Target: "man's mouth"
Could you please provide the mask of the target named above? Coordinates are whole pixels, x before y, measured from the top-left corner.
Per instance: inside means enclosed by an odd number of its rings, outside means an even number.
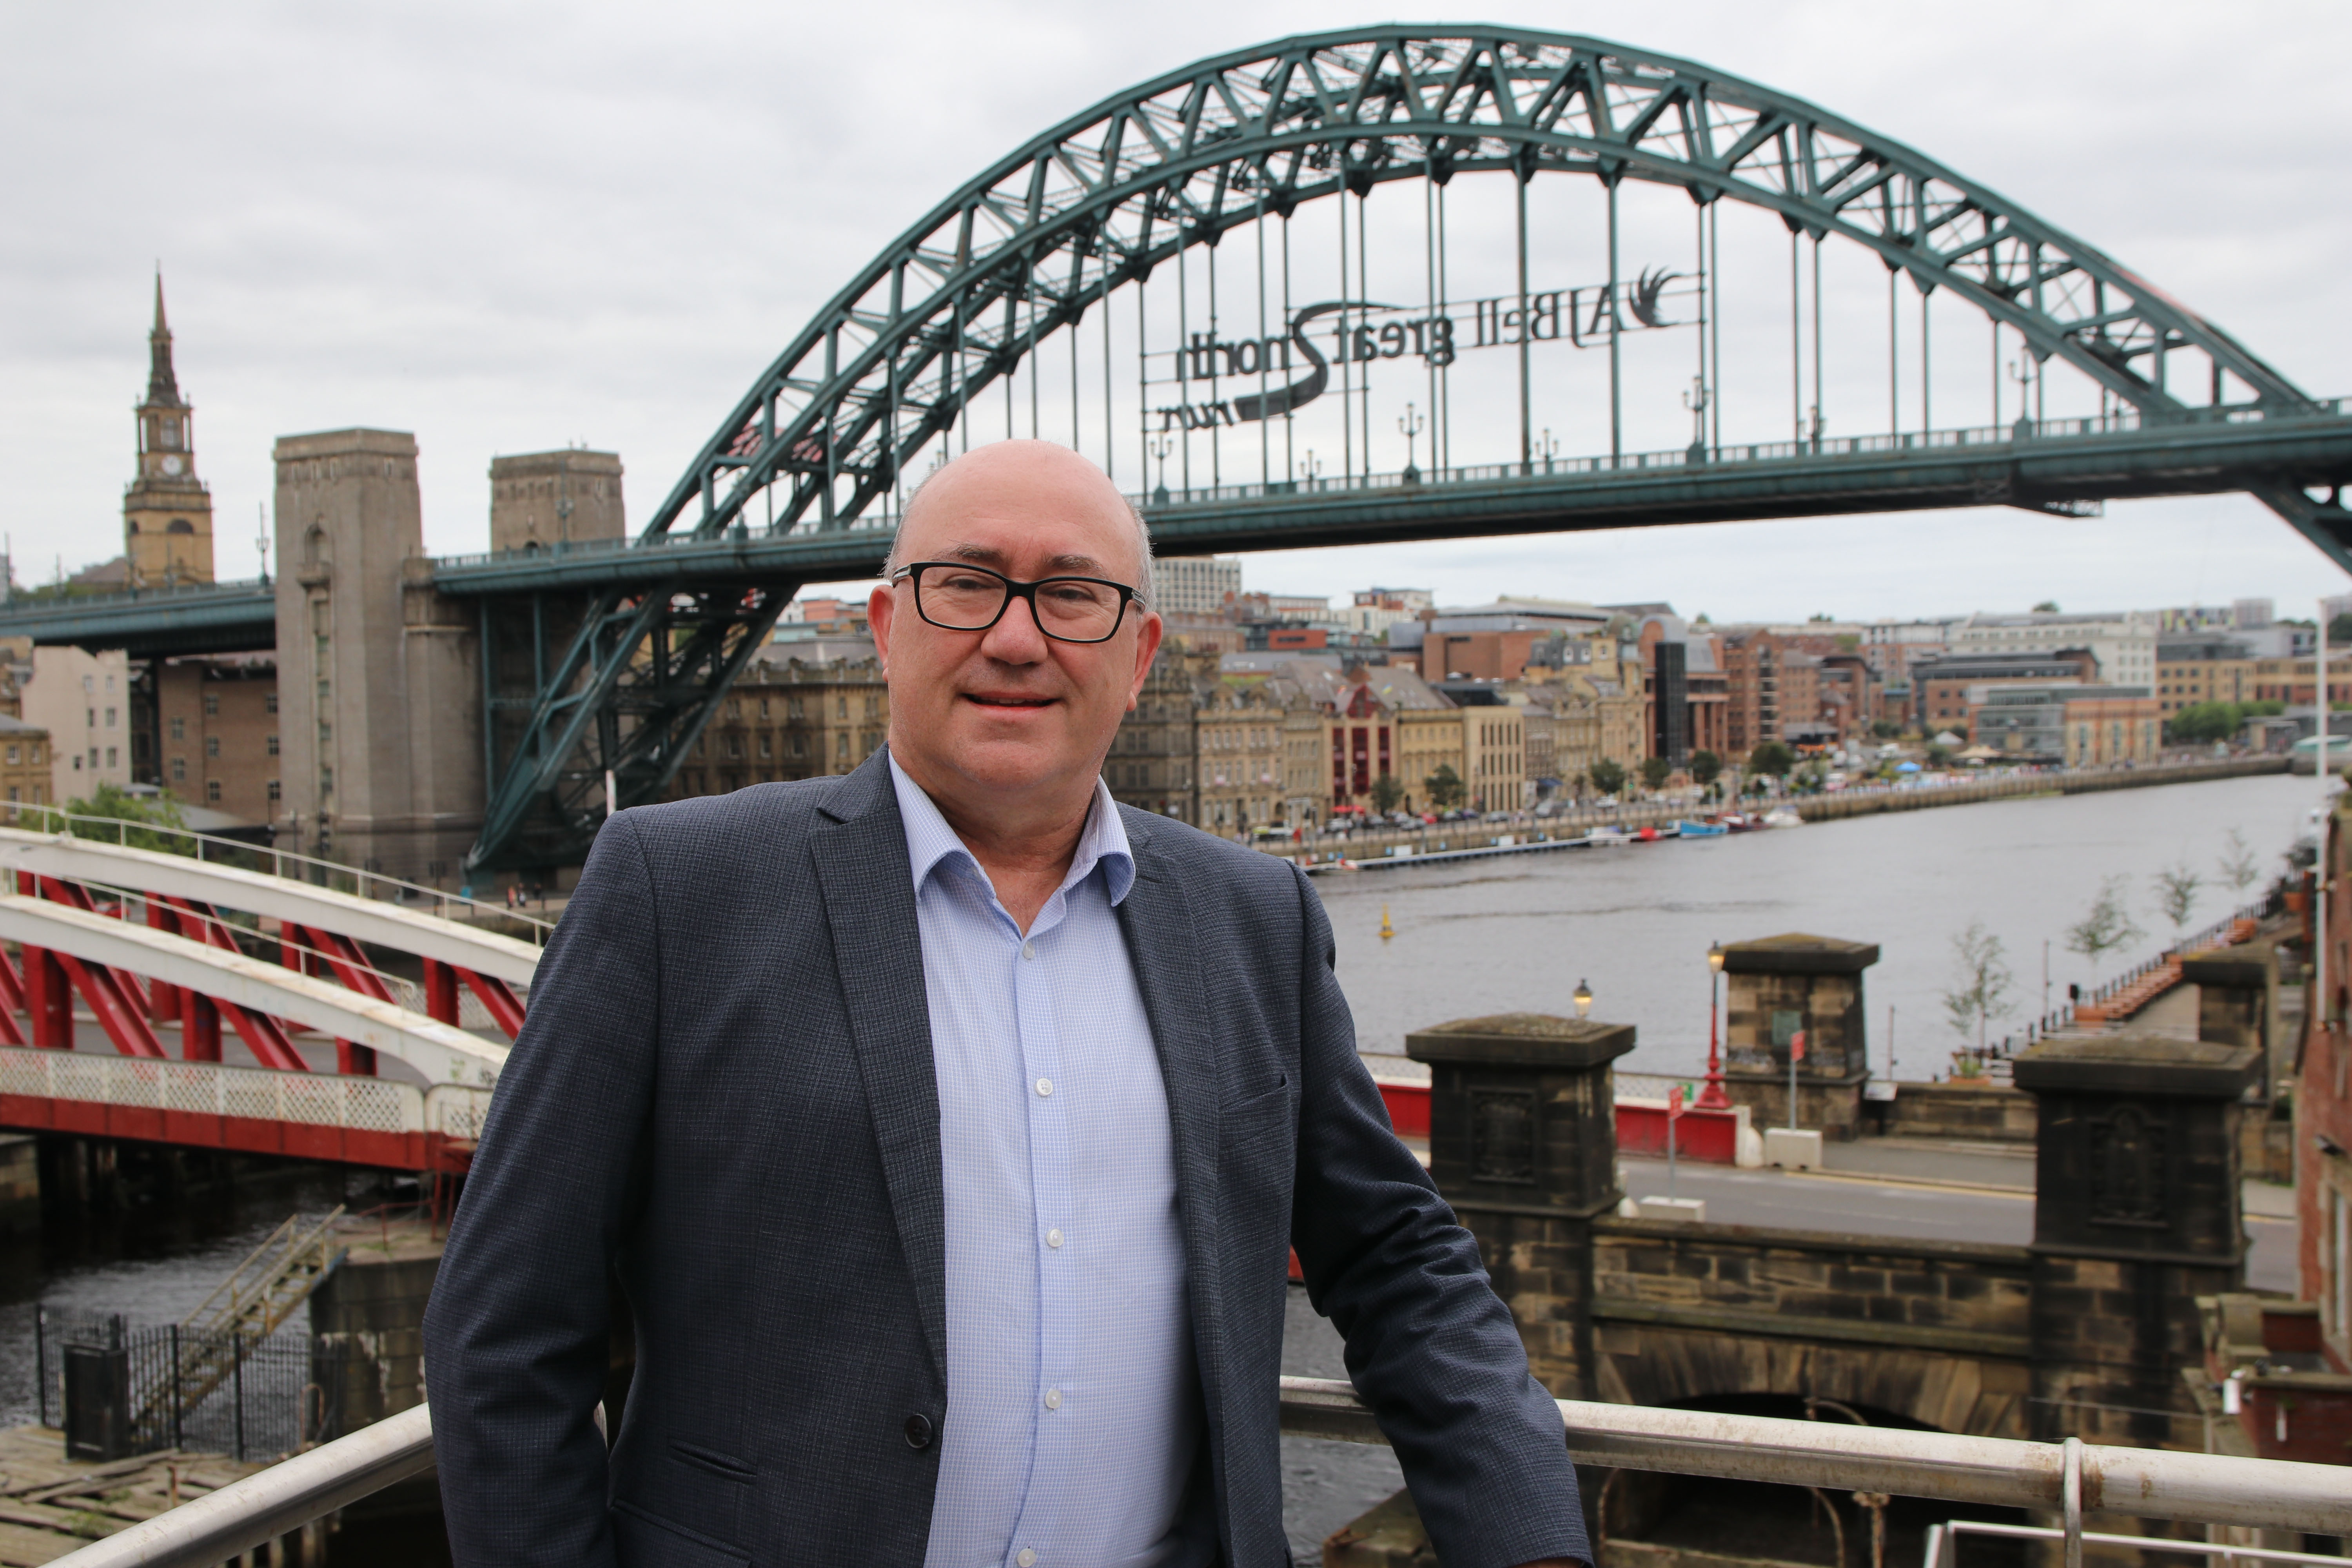
[[[1046,697],[1018,693],[964,693],[965,700],[980,706],[1010,710],[1036,710],[1051,705],[1055,700]]]

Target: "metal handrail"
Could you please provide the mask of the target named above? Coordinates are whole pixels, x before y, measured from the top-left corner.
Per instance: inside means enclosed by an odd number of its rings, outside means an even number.
[[[1583,1464],[1784,1485],[1827,1486],[1979,1504],[2052,1510],[2074,1489],[2082,1509],[2218,1524],[2261,1525],[2325,1533],[2352,1531],[2352,1494],[2343,1467],[2069,1443],[2059,1445],[1589,1402],[1559,1401],[1571,1455]],[[52,1568],[209,1568],[427,1468],[434,1462],[428,1407],[417,1406],[236,1482],[57,1560]],[[1387,1442],[1371,1413],[1345,1381],[1283,1377],[1280,1407],[1283,1434],[1372,1444]]]
[[[2282,1563],[2317,1565],[2321,1568],[2352,1568],[2352,1558],[2338,1555],[2180,1540],[2083,1531],[2074,1538],[2083,1545],[2112,1545],[2229,1561],[2242,1558],[2260,1563]],[[2057,1527],[2012,1525],[1970,1521],[1954,1521],[1929,1525],[1924,1557],[1925,1568],[1958,1568],[1957,1537],[1965,1534],[2015,1540],[2065,1541],[2065,1532]]]
[[[287,864],[352,879],[356,896],[369,897],[368,884],[416,895],[441,906],[444,919],[448,906],[458,905],[491,917],[520,921],[531,931],[534,942],[542,945],[555,924],[515,910],[345,864],[168,825],[68,812],[59,807],[16,802],[3,802],[10,825],[42,832],[56,832],[52,823],[86,823],[114,829],[118,846],[127,847],[131,832],[144,832],[194,841],[196,859],[203,862],[207,844],[220,856],[234,853],[270,858],[269,874],[284,879],[309,882],[303,876],[288,877]]]

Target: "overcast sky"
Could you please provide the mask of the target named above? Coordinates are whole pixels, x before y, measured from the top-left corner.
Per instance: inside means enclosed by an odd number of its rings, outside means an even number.
[[[422,446],[427,548],[440,553],[484,547],[490,457],[579,442],[623,454],[632,523],[646,515],[749,382],[831,293],[890,238],[981,167],[1075,110],[1194,58],[1282,36],[1372,20],[1344,4],[1201,0],[1172,9],[1016,0],[932,4],[318,5],[221,4],[0,6],[0,516],[24,581],[118,554],[154,263],[161,259],[225,576],[251,575],[274,437],[360,424],[415,431]],[[2352,50],[2352,8],[2336,0],[2273,0],[2240,6],[1990,0],[1970,6],[1695,0],[1674,5],[1430,5],[1423,13],[1573,30],[1698,59],[1803,97],[1912,144],[2117,256],[2315,394],[2352,393],[2352,237],[2340,73]],[[1518,591],[1603,601],[1661,598],[1717,619],[1930,615],[2059,601],[2073,609],[2275,597],[2288,613],[2346,585],[2322,557],[2253,501],[2232,497],[2112,506],[2104,520],[2062,521],[1998,510],[1253,556],[1252,587],[1329,594],[1372,583],[1433,586],[1448,603]]]

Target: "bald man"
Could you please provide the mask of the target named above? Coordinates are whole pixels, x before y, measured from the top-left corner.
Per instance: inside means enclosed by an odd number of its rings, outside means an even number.
[[[909,504],[869,610],[892,700],[887,745],[850,773],[621,812],[606,821],[544,961],[455,1221],[427,1317],[427,1375],[449,1538],[461,1565],[929,1564],[932,1568],[1272,1567],[1284,1563],[1277,1381],[1291,1248],[1315,1303],[1345,1335],[1349,1372],[1400,1456],[1422,1517],[1448,1568],[1492,1568],[1590,1557],[1561,1425],[1465,1233],[1392,1130],[1355,1045],[1319,901],[1294,866],[1114,803],[1099,771],[1160,645],[1144,525],[1097,468],[1048,443],[1004,442],[942,468]],[[598,1429],[616,1281],[632,1309],[636,1370],[609,1454]]]

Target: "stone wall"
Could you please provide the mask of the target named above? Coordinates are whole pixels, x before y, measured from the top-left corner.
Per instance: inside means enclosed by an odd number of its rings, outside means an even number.
[[[315,1343],[339,1349],[343,1355],[340,1390],[330,1398],[337,1415],[331,1436],[351,1431],[425,1401],[422,1321],[442,1254],[441,1243],[412,1222],[385,1228],[383,1240],[363,1236],[347,1257],[312,1292],[308,1308]]]
[[[1902,1082],[1893,1101],[1874,1102],[1868,1110],[1868,1131],[1885,1135],[2032,1145],[2036,1136],[2036,1110],[2032,1097],[2014,1089],[1990,1085]]]
[[[1981,1436],[2021,1436],[2026,1434],[2032,1259],[2027,1248],[1946,1243],[1907,1243],[1826,1233],[1612,1218],[1593,1224],[1591,1282],[1598,1398],[1643,1405],[1706,1401],[1766,1391],[1809,1393],[1895,1414],[1941,1430]]]

